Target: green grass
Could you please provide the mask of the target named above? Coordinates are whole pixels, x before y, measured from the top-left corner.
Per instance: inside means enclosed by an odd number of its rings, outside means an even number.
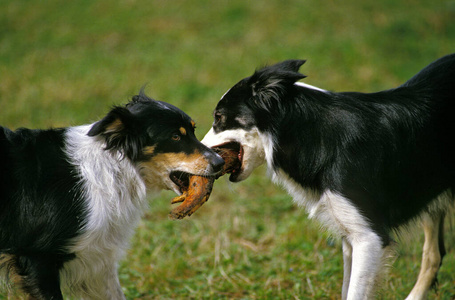
[[[200,1],[146,1],[142,0],[100,1],[75,0],[71,1],[4,1],[0,2],[0,124],[12,128],[25,127],[38,128],[76,125],[92,122],[103,116],[112,105],[124,103],[144,85],[149,96],[180,106],[197,121],[197,134],[201,139],[212,123],[211,113],[220,96],[237,81],[253,72],[258,66],[290,58],[308,59],[301,71],[309,77],[304,82],[332,90],[378,91],[400,84],[434,59],[454,51],[455,33],[455,0],[357,1],[276,0],[256,2],[240,0]],[[279,187],[272,186],[263,166],[247,181],[233,185],[221,179],[217,182],[211,199],[193,216],[182,221],[170,221],[167,216],[173,194],[168,191],[150,199],[150,206],[131,243],[131,248],[119,270],[122,284],[128,299],[339,299],[342,277],[341,246],[305,215]],[[382,299],[403,299],[414,285],[420,263],[422,236],[418,233],[397,247],[398,257],[390,272],[390,279],[383,283]],[[439,275],[439,290],[430,295],[431,299],[449,299],[455,297],[455,239],[453,229],[447,233],[448,254]]]

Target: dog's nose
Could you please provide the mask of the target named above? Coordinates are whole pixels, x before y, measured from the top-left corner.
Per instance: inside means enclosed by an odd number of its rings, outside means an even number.
[[[223,166],[224,166],[225,162],[222,158],[221,156],[214,152],[212,152],[209,157],[209,161],[212,167],[214,173],[217,173],[221,171]]]

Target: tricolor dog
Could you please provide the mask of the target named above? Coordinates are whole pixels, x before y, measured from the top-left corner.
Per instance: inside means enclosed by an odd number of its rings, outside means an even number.
[[[237,83],[221,98],[214,111],[214,123],[202,142],[209,147],[223,147],[237,150],[242,165],[229,176],[231,181],[236,182],[246,179],[257,166],[267,162],[273,181],[284,186],[297,204],[306,208],[310,217],[318,220],[342,239],[344,263],[343,300],[373,299],[375,283],[393,244],[393,233],[403,227],[415,225],[415,220],[422,220],[425,236],[425,242],[421,270],[416,284],[407,299],[423,299],[434,282],[445,251],[442,232],[444,215],[454,202],[455,178],[455,55],[448,55],[432,63],[404,84],[394,89],[373,93],[342,92],[336,93],[297,82],[305,76],[298,72],[303,60],[289,60],[262,69]]]
[[[146,206],[146,192],[170,188],[179,194],[188,174],[213,175],[220,171],[224,163],[221,157],[199,142],[194,135],[195,123],[190,117],[179,109],[167,103],[150,99],[141,93],[125,106],[114,107],[102,120],[88,125],[58,129],[41,130],[19,129],[13,131],[0,126],[0,270],[8,281],[16,283],[33,299],[63,299],[61,289],[77,296],[89,299],[124,299],[117,275],[117,265],[127,247],[136,226]]]

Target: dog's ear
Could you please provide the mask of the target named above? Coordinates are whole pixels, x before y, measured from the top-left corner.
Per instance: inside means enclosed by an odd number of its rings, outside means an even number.
[[[87,134],[89,136],[93,137],[97,136],[104,139],[106,145],[105,149],[108,150],[118,151],[123,155],[133,159],[137,157],[140,147],[140,143],[139,138],[134,138],[138,135],[135,134],[136,128],[135,120],[131,112],[126,107],[114,107],[108,114],[108,115],[101,120],[95,123]]]
[[[286,60],[271,66],[268,68],[284,71],[298,73],[300,67],[307,61],[305,60],[289,59],[291,60]],[[300,74],[298,75],[306,77],[305,75]]]
[[[300,66],[304,64],[306,60],[288,60],[263,68],[257,71],[250,77],[248,81],[252,88],[253,97],[260,101],[257,103],[267,104],[272,99],[279,99],[287,89],[285,89],[297,81],[306,77],[306,76],[298,72]]]

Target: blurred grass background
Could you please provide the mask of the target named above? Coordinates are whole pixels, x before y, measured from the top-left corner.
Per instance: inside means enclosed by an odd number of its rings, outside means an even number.
[[[230,0],[210,1],[79,0],[63,1],[0,0],[0,124],[14,129],[20,127],[38,128],[68,126],[90,123],[102,117],[112,105],[125,103],[145,84],[147,95],[179,106],[196,120],[198,137],[202,138],[212,123],[212,110],[223,93],[241,78],[248,76],[259,66],[291,58],[308,59],[301,71],[308,76],[305,82],[330,90],[376,91],[398,86],[432,61],[455,50],[455,0],[365,0],[328,1],[323,0],[259,1]],[[170,221],[167,216],[173,194],[168,191],[150,199],[150,206],[131,243],[131,249],[120,267],[120,277],[127,299],[339,299],[342,280],[342,259],[340,243],[319,229],[318,224],[308,220],[304,211],[297,208],[286,193],[270,183],[262,166],[247,181],[234,185],[222,179],[217,182],[210,201],[191,217],[182,221]],[[420,264],[422,235],[417,233],[397,246],[398,258],[391,269],[389,279],[383,283],[379,299],[403,299],[415,282]],[[455,234],[449,223],[447,238],[448,254],[439,275],[439,289],[430,295],[430,299],[453,299],[455,295]],[[13,292],[9,298],[21,297]],[[9,297],[4,292],[0,298]]]

